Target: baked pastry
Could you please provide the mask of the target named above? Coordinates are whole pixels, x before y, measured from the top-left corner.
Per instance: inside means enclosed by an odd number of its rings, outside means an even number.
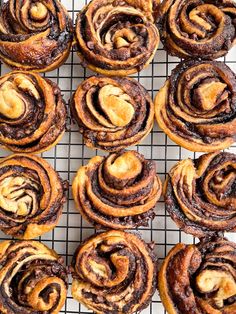
[[[166,208],[172,218],[182,230],[195,236],[202,237],[219,232],[230,231],[236,231],[236,196],[235,192],[236,178],[236,155],[224,152],[217,152],[203,155],[199,158],[194,160],[189,159],[178,162],[170,171],[167,177],[164,190]]]
[[[64,188],[63,183],[57,172],[44,160],[37,156],[22,154],[17,154],[4,158],[0,159],[0,228],[3,232],[16,238],[31,239],[41,235],[49,231],[55,227],[61,214],[63,206],[65,202]]]
[[[173,70],[171,75],[164,85],[157,94],[155,101],[155,110],[157,122],[162,130],[175,142],[179,145],[192,151],[205,152],[212,152],[226,148],[235,142],[236,134],[236,76],[230,68],[221,62],[209,61],[192,60],[181,63]]]
[[[0,243],[0,282],[1,286],[0,301],[0,312],[10,314],[41,314],[58,314],[65,303],[67,292],[67,272],[66,268],[63,264],[63,259],[56,254],[56,252],[50,249],[41,243],[34,241],[5,241]]]
[[[31,72],[17,72],[12,72],[0,77],[0,143],[6,148],[14,152],[33,153],[38,153],[49,149],[58,143],[65,131],[66,119],[66,109],[64,100],[62,99],[61,92],[58,86],[48,79],[43,78],[39,74]]]
[[[157,276],[156,269],[156,258],[151,248],[142,240],[137,236],[133,234],[112,230],[107,232],[98,234],[91,237],[79,246],[74,255],[72,263],[72,274],[73,278],[72,287],[72,294],[73,298],[85,305],[88,308],[99,314],[107,313],[112,314],[118,314],[125,313],[130,314],[143,309],[148,306],[156,289],[156,280]]]
[[[66,10],[58,0],[31,0],[25,1],[9,0],[3,3],[0,9],[0,59],[9,66],[15,69],[43,72],[50,71],[60,66],[68,57],[72,43],[73,35],[73,27],[72,22]]]
[[[235,22],[236,14],[236,2],[233,0],[219,0],[215,1],[209,0],[163,0],[159,10],[158,25],[161,35],[161,39],[165,48],[169,54],[182,58],[193,58],[216,59],[225,55],[236,44],[236,26]]]
[[[159,33],[154,23],[157,7],[159,0],[92,0],[89,4],[84,7],[78,15],[76,25],[75,37],[77,42],[79,56],[83,62],[82,63],[94,71],[106,75],[112,76],[116,75],[121,76],[126,76],[140,71],[152,61],[159,44]]]
[[[117,229],[128,229],[143,225],[148,225],[148,219],[153,219],[155,215],[153,211],[156,204],[161,195],[162,187],[160,179],[156,174],[155,162],[146,160],[141,154],[134,151],[126,151],[115,154],[115,152],[106,157],[97,156],[92,158],[86,166],[82,166],[78,171],[76,176],[73,181],[72,188],[73,196],[77,207],[84,218],[97,227],[103,227]]]
[[[93,148],[98,148],[106,151],[115,152],[130,146],[136,145],[148,135],[153,127],[154,117],[154,106],[151,98],[146,90],[136,81],[130,78],[122,78],[90,77],[80,85],[73,96],[71,103],[71,107],[72,115],[78,123],[80,132],[82,133],[87,146]]]
[[[159,273],[159,290],[161,299],[168,314],[232,314],[236,312],[236,301],[235,297],[236,291],[236,244],[223,238],[217,238],[215,239],[206,239],[198,244],[194,245],[177,244],[169,253],[164,262]]]

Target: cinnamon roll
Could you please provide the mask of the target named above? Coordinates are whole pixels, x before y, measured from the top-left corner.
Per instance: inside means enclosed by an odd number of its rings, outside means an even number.
[[[159,33],[154,23],[157,7],[159,1],[155,0],[92,0],[89,4],[82,9],[77,18],[75,35],[78,48],[78,54],[84,64],[94,71],[105,75],[114,76],[112,75],[124,76],[132,74],[140,71],[149,64],[152,60],[159,44]]]
[[[210,0],[163,0],[163,1],[159,9],[158,25],[161,33],[161,37],[164,47],[169,54],[183,58],[195,58],[216,59],[225,55],[236,44],[236,2],[233,0],[218,0],[214,1]]]
[[[213,234],[218,232],[231,231],[236,231],[236,196],[235,192],[236,188],[236,155],[224,152],[217,152],[204,155],[197,159],[193,160],[189,159],[178,162],[170,171],[167,178],[164,191],[165,197],[166,208],[169,213],[178,226],[186,232],[198,237],[202,237],[208,234]]]
[[[3,232],[16,238],[31,239],[41,235],[49,231],[55,227],[61,214],[65,200],[63,183],[56,171],[44,160],[37,156],[22,154],[18,154],[0,159],[0,228]]]
[[[66,10],[58,0],[29,0],[23,1],[13,0],[9,0],[2,4],[0,10],[0,59],[9,66],[16,69],[43,72],[50,71],[60,66],[68,57],[72,43],[73,35],[73,29],[72,22]]]
[[[67,292],[67,271],[63,263],[63,259],[56,254],[56,252],[50,249],[41,243],[34,241],[5,241],[0,244],[0,312],[10,314],[58,314],[65,303]]]
[[[92,158],[87,165],[80,168],[73,182],[72,189],[74,200],[80,212],[84,218],[97,227],[103,227],[117,229],[128,229],[143,225],[147,225],[150,218],[153,219],[155,215],[153,210],[157,202],[160,197],[162,188],[160,178],[156,175],[155,162],[146,160],[143,156],[134,151],[126,151],[104,157],[97,156]]]
[[[156,289],[156,258],[151,248],[142,240],[134,234],[111,230],[107,232],[98,234],[91,237],[86,241],[80,245],[74,255],[72,263],[72,274],[73,278],[72,287],[72,297],[96,313],[107,313],[112,314],[119,313],[125,313],[130,314],[143,309],[148,306]]]
[[[166,310],[170,314],[232,314],[236,312],[236,244],[223,238],[217,238],[215,239],[207,239],[196,245],[192,245],[178,244],[170,251],[163,264],[159,274],[159,289],[161,298]]]
[[[164,85],[157,94],[155,101],[155,111],[157,120],[160,127],[171,139],[179,145],[192,151],[207,152],[211,152],[227,148],[234,143],[236,136],[236,76],[230,68],[221,62],[209,61],[192,60],[181,63],[173,70],[171,75]]]
[[[72,114],[79,126],[79,130],[83,135],[85,143],[88,147],[100,149],[111,152],[115,152],[130,146],[136,145],[146,137],[150,132],[153,126],[154,118],[154,106],[151,98],[146,90],[136,81],[130,78],[120,78],[96,77],[94,76],[87,79],[80,85],[73,96],[71,103],[71,108]]]
[[[33,153],[38,153],[49,149],[58,143],[65,131],[66,119],[66,109],[64,100],[62,99],[61,92],[58,86],[48,79],[43,78],[39,74],[31,72],[17,72],[12,72],[0,77],[0,143],[6,148],[14,152]]]

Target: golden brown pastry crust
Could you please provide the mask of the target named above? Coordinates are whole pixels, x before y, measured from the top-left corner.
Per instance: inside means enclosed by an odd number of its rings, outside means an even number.
[[[235,22],[236,14],[236,4],[234,0],[218,0],[214,1],[208,0],[163,0],[158,11],[158,26],[160,30],[162,40],[164,47],[169,54],[183,58],[192,58],[216,59],[227,54],[227,53],[236,42],[236,26]]]
[[[3,314],[36,314],[40,313],[49,314],[58,314],[65,303],[67,292],[67,271],[63,263],[63,259],[56,254],[56,252],[50,249],[41,243],[34,241],[5,241],[0,243],[0,312]]]
[[[208,239],[196,245],[187,245],[180,243],[175,246],[169,253],[164,262],[159,273],[159,290],[161,299],[168,314],[232,314],[236,312],[236,302],[235,298],[236,290],[236,244],[222,238]]]
[[[113,152],[119,151],[129,146],[135,145],[142,141],[150,132],[153,126],[154,118],[154,106],[151,98],[146,90],[136,80],[129,78],[119,78],[97,77],[93,76],[84,81],[77,89],[71,101],[71,108],[72,114],[79,126],[79,130],[83,135],[85,143],[88,147],[101,149],[106,151]]]
[[[38,73],[19,71],[15,71],[0,77],[0,143],[6,148],[14,152],[33,153],[38,153],[49,149],[58,143],[65,131],[66,119],[66,109],[64,100],[62,99],[61,92],[58,86],[48,79],[43,78]]]
[[[58,0],[45,0],[37,1],[29,0],[25,1],[9,0],[2,5],[0,19],[0,59],[9,66],[15,69],[26,70],[41,72],[51,71],[63,64],[69,55],[73,36],[73,29],[72,22],[66,10]]]
[[[153,219],[155,215],[153,210],[161,195],[162,187],[160,179],[156,174],[156,170],[154,162],[145,160],[143,156],[134,151],[128,151],[115,154],[110,154],[107,158],[97,156],[92,158],[87,165],[80,168],[73,182],[72,189],[74,199],[79,210],[83,217],[91,223],[98,227],[100,226],[108,228],[119,229],[127,229],[143,225],[147,225],[150,218]]]
[[[182,230],[195,236],[200,237],[226,231],[231,232],[236,230],[236,197],[235,193],[236,179],[236,155],[224,152],[217,152],[204,155],[197,159],[193,160],[189,159],[178,162],[170,171],[167,178],[164,191],[166,208],[172,218]]]
[[[161,129],[175,142],[179,145],[192,151],[207,152],[212,152],[226,148],[235,142],[236,134],[236,79],[235,75],[230,68],[221,62],[209,61],[192,60],[180,63],[173,71],[163,88],[157,93],[155,101],[155,112],[157,121]]]
[[[72,294],[73,298],[77,300],[96,313],[100,313],[121,314],[125,313],[130,314],[143,309],[148,306],[156,289],[156,258],[149,246],[142,240],[134,234],[112,230],[107,232],[98,234],[91,237],[79,246],[74,255],[72,266],[73,271]]]
[[[116,75],[121,76],[129,75],[137,72],[144,68],[152,61],[159,44],[159,33],[154,23],[154,19],[156,15],[157,7],[159,1],[145,0],[92,0],[88,5],[84,7],[78,15],[76,23],[76,31],[75,35],[78,48],[78,56],[82,59],[84,64],[94,71],[105,75],[112,76]]]
[[[0,160],[0,229],[5,233],[14,237],[24,239],[31,239],[51,230],[55,227],[61,214],[64,202],[65,202],[64,189],[62,181],[58,174],[46,161],[39,157],[25,154],[15,154]]]

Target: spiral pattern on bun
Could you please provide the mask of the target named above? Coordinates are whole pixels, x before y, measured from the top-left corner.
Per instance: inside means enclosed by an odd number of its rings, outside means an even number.
[[[232,314],[236,312],[236,244],[223,238],[218,238],[214,239],[206,239],[198,245],[192,245],[178,244],[170,251],[163,264],[159,276],[159,290],[161,298],[166,310],[170,314]]]
[[[111,76],[115,75],[122,76],[130,75],[139,71],[148,65],[152,60],[159,44],[159,33],[154,23],[154,16],[156,12],[158,1],[154,0],[92,0],[88,5],[84,7],[78,15],[76,23],[76,38],[78,49],[78,53],[84,64],[94,71],[102,74]]]
[[[165,184],[165,198],[166,208],[177,225],[186,232],[198,237],[202,237],[208,234],[213,234],[218,232],[231,231],[236,231],[236,196],[235,192],[236,184],[236,155],[224,152],[217,152],[204,155],[195,160],[188,159],[179,162],[171,169]]]
[[[225,55],[236,44],[236,4],[234,0],[218,0],[214,1],[210,0],[163,0],[163,1],[159,9],[159,20],[158,25],[162,34],[161,38],[165,48],[169,54],[183,58],[195,58],[216,59]]]
[[[38,73],[17,71],[12,72],[0,77],[0,143],[6,148],[14,152],[33,153],[38,153],[49,149],[59,141],[64,133],[66,122],[66,109],[64,100],[62,99],[61,92],[58,86],[48,79],[43,78]]]
[[[179,145],[192,151],[207,152],[211,152],[227,148],[234,143],[236,136],[236,76],[230,68],[221,62],[193,60],[181,63],[173,70],[171,75],[163,87],[157,94],[155,101],[155,111],[157,120],[160,127],[170,138]]]
[[[64,202],[65,202],[64,189],[62,181],[57,173],[46,161],[39,157],[31,155],[21,154],[17,154],[1,159],[0,160],[0,229],[7,234],[18,238],[27,239],[31,239],[41,235],[49,231],[55,227],[61,214]]]
[[[9,0],[2,4],[0,10],[0,59],[9,66],[16,69],[25,70],[31,70],[41,72],[50,71],[60,66],[68,57],[72,43],[73,33],[73,29],[72,22],[66,10],[58,0],[27,0],[23,1],[17,0]]]
[[[92,158],[86,166],[82,166],[78,171],[72,186],[73,197],[80,212],[85,219],[96,226],[117,229],[126,229],[136,227],[142,225],[147,225],[149,219],[155,217],[153,210],[157,202],[160,197],[162,188],[160,179],[156,174],[156,170],[154,162],[145,160],[143,156],[134,151],[129,151],[111,154],[107,157],[103,157],[97,156]]]
[[[142,240],[134,234],[111,230],[107,232],[98,234],[91,237],[79,246],[74,255],[72,266],[73,271],[72,294],[73,298],[77,300],[96,313],[108,313],[112,314],[119,313],[125,313],[130,314],[143,309],[148,306],[156,289],[156,259],[150,247]]]
[[[129,78],[90,77],[80,85],[73,96],[71,103],[71,108],[72,114],[79,126],[79,130],[83,135],[85,143],[88,147],[100,149],[111,152],[115,152],[130,146],[136,145],[146,137],[150,132],[153,126],[154,118],[154,106],[151,98],[146,90],[138,82],[133,79]]]
[[[36,241],[5,241],[0,244],[0,312],[10,314],[58,314],[65,303],[67,292],[67,272],[63,263],[63,259],[57,255],[55,251]]]

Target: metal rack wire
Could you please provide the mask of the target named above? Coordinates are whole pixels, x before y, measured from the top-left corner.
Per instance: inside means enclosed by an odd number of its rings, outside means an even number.
[[[80,215],[75,208],[70,189],[67,196],[68,200],[64,208],[63,213],[58,225],[53,231],[46,234],[38,239],[55,250],[64,257],[66,264],[69,265],[74,251],[81,241],[85,239],[90,235],[94,233],[94,228],[82,219]],[[89,159],[95,155],[105,155],[100,151],[94,151],[84,146],[81,136],[76,125],[69,121],[68,128],[65,135],[61,141],[56,147],[40,155],[44,158],[58,171],[63,179],[69,181],[71,187],[72,180],[78,168],[82,165],[86,164]],[[146,227],[137,228],[146,242],[155,241],[155,251],[159,259],[160,263],[172,247],[179,242],[192,243],[196,240],[179,230],[165,211],[163,200],[158,202],[156,210],[156,218]],[[198,154],[189,152],[170,141],[156,126],[148,137],[137,147],[132,147],[145,155],[146,159],[153,159],[157,164],[157,171],[163,182],[167,172],[177,161],[187,157],[196,158]],[[70,56],[66,63],[58,69],[48,73],[44,74],[44,76],[51,79],[59,85],[66,101],[68,101],[79,84],[87,77],[94,73],[82,67],[78,58],[75,52],[71,52]],[[168,56],[164,50],[160,47],[153,61],[148,68],[136,75],[133,75],[150,93],[153,98],[168,76],[173,68],[178,64],[179,59]],[[74,313],[92,313],[83,306],[72,299],[69,288],[68,298],[65,305],[61,313],[73,314]],[[62,0],[62,2],[68,10],[74,21],[77,13],[88,0]],[[162,314],[166,313],[163,308],[157,293],[156,293],[150,306],[141,313],[146,314]],[[221,59],[236,72],[236,48],[230,51],[226,57]],[[0,68],[1,75],[11,71],[1,63]],[[0,158],[5,156],[10,153],[0,149]],[[0,241],[9,238],[2,233],[0,233]],[[236,236],[228,233],[227,237],[236,241]],[[230,152],[236,152],[236,144],[230,148]]]

